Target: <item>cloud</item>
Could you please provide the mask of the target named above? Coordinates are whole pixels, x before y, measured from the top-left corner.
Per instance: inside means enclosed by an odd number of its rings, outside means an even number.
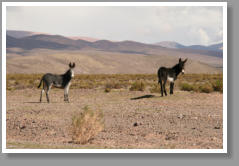
[[[210,41],[210,39],[206,31],[201,28],[198,30],[198,32],[200,36],[201,43],[206,43],[204,44],[208,45]]]
[[[165,40],[173,40],[187,45],[194,44],[208,44],[211,42],[222,41],[222,7],[157,7],[153,6],[149,7],[86,7],[7,7],[7,29],[25,30],[49,33],[71,36],[85,36],[113,40],[133,40],[142,42],[153,43]]]

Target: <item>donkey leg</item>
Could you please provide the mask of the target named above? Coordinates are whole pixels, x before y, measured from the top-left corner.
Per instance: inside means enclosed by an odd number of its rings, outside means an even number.
[[[44,92],[44,89],[41,90],[40,98],[40,102],[42,102],[42,96]]]
[[[52,86],[52,83],[48,88],[47,86],[46,94],[47,102],[50,103],[49,96],[49,92]]]
[[[47,102],[50,103],[49,96],[49,90],[47,90],[46,93]]]
[[[173,94],[174,82],[170,82],[170,94]]]
[[[164,90],[165,96],[167,96],[166,87],[165,89],[166,83],[167,80],[165,80],[163,84],[163,88]]]
[[[68,89],[66,87],[64,90],[64,101],[65,101],[69,102],[68,93]]]
[[[67,100],[66,88],[64,90],[64,101],[68,101]]]
[[[68,101],[69,102],[68,94],[69,92],[69,88],[71,84],[71,82],[69,82],[65,88],[64,91],[64,99],[65,97],[64,101]]]
[[[158,82],[160,83],[161,91],[161,95],[163,98],[163,87],[161,78]]]

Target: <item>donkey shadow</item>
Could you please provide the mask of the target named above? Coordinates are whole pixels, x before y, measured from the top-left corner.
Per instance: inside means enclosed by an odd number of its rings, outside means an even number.
[[[45,102],[35,101],[37,102],[34,101],[30,102],[32,101],[28,102],[24,102],[22,103],[33,104],[37,104],[35,103],[42,104],[40,103],[44,104],[42,103],[47,103],[49,102]],[[53,103],[58,103],[56,102],[50,102]]]
[[[137,100],[147,98],[156,98],[158,96],[152,95],[142,95],[144,96],[134,97],[136,98],[131,98],[131,100]]]

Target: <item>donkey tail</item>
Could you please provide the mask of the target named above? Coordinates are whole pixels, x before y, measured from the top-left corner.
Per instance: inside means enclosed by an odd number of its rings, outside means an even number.
[[[40,84],[39,83],[38,88],[40,88],[42,83],[43,79],[41,79]]]
[[[158,73],[158,85],[160,83],[161,79],[161,72],[159,68]]]

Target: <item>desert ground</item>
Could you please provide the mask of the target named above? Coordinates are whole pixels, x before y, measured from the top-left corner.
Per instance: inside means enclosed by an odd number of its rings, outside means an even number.
[[[180,47],[172,48],[159,45],[155,43],[150,44],[127,40],[119,41],[114,41],[102,39],[91,41],[72,39],[66,36],[22,31],[12,31],[10,36],[6,35],[6,59],[7,77],[6,81],[7,97],[6,109],[7,143],[7,148],[70,148],[121,148],[188,149],[221,149],[223,144],[223,51],[222,53],[223,43],[218,43],[219,48],[215,49],[215,45],[206,46]],[[70,61],[76,64],[74,70],[75,76],[71,85],[69,97],[70,103],[64,102],[64,91],[60,89],[51,89],[50,94],[51,103],[47,103],[44,94],[43,103],[39,102],[41,90],[37,88],[43,74],[47,73],[62,74],[68,70]],[[160,67],[172,67],[179,62],[180,57],[183,60],[188,59],[185,65],[185,75],[179,75],[175,85],[175,93],[166,97],[161,97],[158,83],[157,72]],[[175,45],[169,41],[168,45]]]
[[[7,90],[7,109],[6,113],[7,135],[7,148],[99,148],[129,148],[178,149],[221,149],[223,140],[223,94],[219,92],[205,93],[190,92],[177,89],[174,94],[163,97],[158,93],[152,93],[148,90],[142,91],[130,91],[124,88],[118,89],[114,89],[107,93],[102,89],[70,89],[69,98],[71,103],[63,102],[63,90],[59,89],[52,89],[50,93],[50,98],[51,102],[47,103],[44,94],[42,103],[39,103],[40,89],[28,89]],[[72,122],[72,116],[83,111],[86,106],[93,110],[102,110],[104,117],[104,129],[85,144],[77,144],[72,142],[72,134],[70,129]]]

